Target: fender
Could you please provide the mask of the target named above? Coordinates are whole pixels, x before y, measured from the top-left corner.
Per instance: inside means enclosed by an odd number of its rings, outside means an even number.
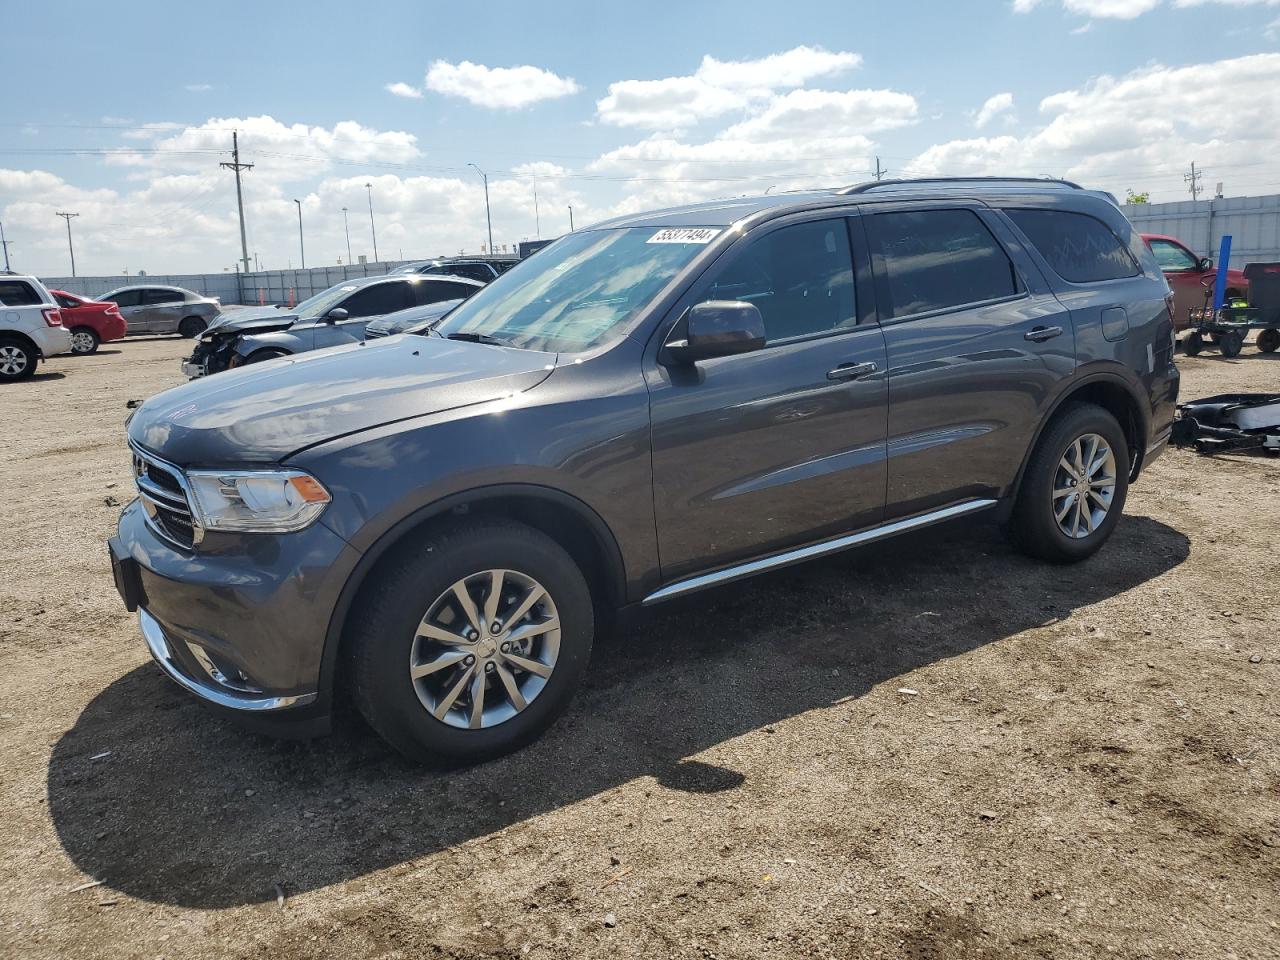
[[[268,348],[285,350],[291,354],[309,350],[309,345],[304,346],[301,337],[289,330],[280,330],[261,333],[244,334],[237,338],[233,346],[233,352],[244,359],[261,349]]]
[[[608,568],[605,573],[611,594],[621,603],[626,595],[625,575],[621,551],[611,530],[595,510],[578,498],[553,488],[533,484],[511,483],[478,487],[441,498],[411,512],[388,527],[360,558],[343,587],[331,614],[324,641],[319,682],[319,699],[326,713],[332,703],[342,631],[351,607],[368,574],[380,559],[412,528],[426,521],[461,507],[493,499],[516,496],[543,500],[571,510],[587,524],[594,534]]]

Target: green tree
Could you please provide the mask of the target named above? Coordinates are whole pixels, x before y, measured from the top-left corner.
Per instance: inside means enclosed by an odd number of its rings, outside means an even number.
[[[1148,204],[1150,201],[1148,192],[1135,193],[1133,189],[1128,189],[1126,195],[1126,204]]]

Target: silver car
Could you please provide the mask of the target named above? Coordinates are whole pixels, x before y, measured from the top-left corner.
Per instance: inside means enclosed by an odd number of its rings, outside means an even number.
[[[98,300],[115,302],[126,322],[126,335],[177,333],[188,339],[194,338],[206,329],[221,312],[221,301],[179,287],[151,285],[140,285],[119,288],[101,296]]]

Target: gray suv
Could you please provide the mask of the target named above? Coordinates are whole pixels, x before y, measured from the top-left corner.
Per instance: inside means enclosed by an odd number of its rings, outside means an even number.
[[[466,763],[514,749],[546,730],[580,684],[597,631],[618,608],[658,602],[966,515],[990,512],[1025,552],[1051,562],[1083,561],[1106,542],[1120,518],[1128,486],[1167,443],[1177,394],[1169,290],[1152,255],[1110,196],[1057,181],[997,180],[880,182],[827,191],[712,202],[616,219],[566,236],[488,285],[427,330],[236,370],[151,397],[127,426],[139,497],[124,509],[110,548],[117,585],[160,668],[194,695],[231,713],[308,735],[326,728],[336,690],[348,690],[371,725],[396,748],[416,759]]]

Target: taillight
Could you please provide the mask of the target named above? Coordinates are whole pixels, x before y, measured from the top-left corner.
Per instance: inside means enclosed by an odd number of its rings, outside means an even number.
[[[58,327],[62,326],[62,319],[60,310],[55,307],[42,310],[42,314],[46,323],[50,327]]]
[[[118,306],[112,303],[105,311],[105,315],[117,317],[121,316]]]

